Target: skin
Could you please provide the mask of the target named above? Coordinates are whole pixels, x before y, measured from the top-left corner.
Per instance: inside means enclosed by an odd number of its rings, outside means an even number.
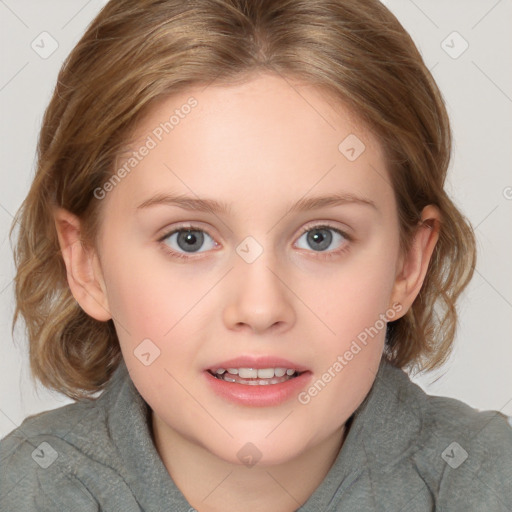
[[[274,407],[249,407],[233,404],[214,394],[201,377],[205,367],[243,354],[280,356],[309,367],[313,383],[349,348],[352,341],[391,309],[396,319],[405,314],[420,291],[438,235],[439,211],[431,205],[422,210],[422,218],[427,224],[419,226],[410,253],[400,255],[397,207],[380,144],[341,103],[334,104],[317,88],[263,73],[240,85],[198,87],[163,100],[142,120],[135,133],[134,149],[193,94],[199,104],[102,200],[103,218],[95,249],[80,244],[80,219],[59,207],[55,211],[55,220],[72,294],[87,313],[101,322],[113,318],[132,381],[152,409],[154,443],[169,473],[192,506],[201,511],[218,511],[236,507],[254,511],[295,511],[321,483],[340,450],[346,434],[345,422],[363,401],[374,381],[386,339],[384,328],[306,405],[294,398]],[[229,202],[230,212],[216,215],[162,204],[138,210],[136,206],[158,193],[177,193]],[[373,201],[376,207],[353,203],[288,214],[289,207],[301,198],[335,193],[351,193]],[[195,253],[186,253],[174,237],[159,241],[167,233],[191,222],[206,232],[204,243]],[[302,230],[327,223],[351,236],[352,241],[332,233],[332,244],[323,252],[309,242]],[[355,134],[367,148],[355,161],[349,161],[337,147],[350,134]],[[147,337],[160,349],[160,356],[147,367],[136,358],[133,351]],[[248,235],[256,239],[264,251],[253,263],[247,263],[235,250]],[[236,454],[249,441],[261,451],[261,460],[249,469]],[[165,247],[192,256],[184,261],[166,254]],[[345,250],[329,259],[325,254],[341,248]]]

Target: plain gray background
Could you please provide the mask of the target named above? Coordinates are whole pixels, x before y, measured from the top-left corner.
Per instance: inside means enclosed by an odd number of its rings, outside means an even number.
[[[512,416],[512,272],[510,266],[512,251],[512,32],[512,0],[386,0],[385,2],[411,34],[444,95],[452,122],[454,146],[448,189],[457,204],[475,228],[479,246],[479,259],[474,278],[459,304],[460,322],[453,355],[444,367],[434,373],[412,376],[429,394],[455,397],[480,410],[495,409]],[[0,0],[1,44],[0,87],[1,122],[0,175],[0,311],[1,344],[0,437],[19,425],[26,416],[72,402],[64,396],[35,385],[31,379],[28,365],[27,344],[21,323],[11,335],[14,269],[8,233],[13,216],[27,193],[34,171],[36,141],[43,113],[51,95],[60,66],[94,16],[106,2],[101,0]]]

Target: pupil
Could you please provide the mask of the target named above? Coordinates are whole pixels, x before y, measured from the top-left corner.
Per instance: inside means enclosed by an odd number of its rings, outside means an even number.
[[[201,247],[204,239],[204,235],[199,231],[195,231],[190,230],[186,231],[182,231],[178,236],[177,242],[181,249],[188,252],[193,252]]]

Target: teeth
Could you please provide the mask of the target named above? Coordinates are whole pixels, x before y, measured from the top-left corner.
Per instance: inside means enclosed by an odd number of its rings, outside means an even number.
[[[243,379],[271,379],[275,377],[282,377],[286,375],[291,376],[296,373],[296,369],[288,369],[279,367],[277,368],[266,368],[262,369],[248,368],[228,368],[227,370],[223,368],[217,368],[214,373],[220,376],[226,373],[233,375],[237,375]],[[228,381],[229,377],[226,374],[223,379]]]
[[[257,378],[258,376],[259,371],[257,369],[247,368],[239,368],[238,371],[238,375],[242,378],[246,379],[249,378]]]
[[[268,379],[273,378],[275,374],[275,370],[273,368],[270,368],[266,369],[258,369],[257,372],[257,377],[261,379]]]

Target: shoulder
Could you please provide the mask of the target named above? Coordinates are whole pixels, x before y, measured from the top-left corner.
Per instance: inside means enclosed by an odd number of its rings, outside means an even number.
[[[52,410],[33,415],[25,419],[19,426],[0,441],[0,498],[3,510],[7,512],[18,510],[60,510],[70,506],[69,498],[81,510],[88,512],[99,510],[97,502],[78,479],[73,477],[73,467],[77,460],[83,461],[83,453],[87,438],[84,430],[93,428],[101,431],[101,425],[104,421],[102,408],[97,406],[96,402],[78,402]]]
[[[28,417],[21,425],[0,441],[0,508],[3,512],[73,510],[88,512],[100,510],[120,510],[131,512],[140,510],[133,489],[140,475],[137,463],[150,453],[155,460],[157,455],[149,435],[147,422],[147,405],[136,391],[124,365],[120,365],[100,396],[92,400],[85,400]],[[137,455],[130,455],[135,441],[139,442]]]
[[[438,440],[460,440],[465,442],[468,447],[475,451],[474,455],[493,452],[502,460],[500,453],[512,451],[512,419],[498,411],[492,410],[479,411],[462,401],[451,397],[430,395],[423,390],[418,384],[414,383],[406,372],[398,368],[388,365],[386,369],[388,374],[387,381],[387,391],[393,388],[392,411],[403,417],[414,417],[414,429],[424,442]]]
[[[480,411],[457,399],[446,397],[429,395],[411,381],[405,388],[404,397],[418,416],[417,450],[412,457],[415,467],[436,497],[436,503],[442,510],[477,509],[481,506],[490,511],[508,511],[512,503],[512,428],[509,418],[498,411]]]
[[[507,417],[498,411],[479,411],[458,400],[442,397],[429,397],[428,401],[430,406],[426,411],[432,411],[431,429],[433,434],[431,438],[435,445],[442,449],[440,456],[445,464],[442,478],[440,482],[440,495],[445,501],[453,500],[455,495],[469,506],[473,506],[477,503],[485,504],[488,510],[508,510],[512,503],[512,427]],[[439,439],[435,439],[436,431]]]
[[[441,396],[434,396],[423,393],[423,399],[419,401],[422,415],[422,426],[425,439],[429,439],[437,445],[440,442],[444,441],[460,445],[461,449],[467,452],[467,460],[484,463],[491,458],[495,467],[502,469],[512,469],[512,426],[509,418],[499,411],[491,410],[480,411],[457,399]],[[451,447],[443,458],[450,459]],[[453,462],[448,466],[453,467],[457,463]],[[458,451],[465,457],[464,452],[460,450]],[[453,450],[459,449],[455,445]]]

